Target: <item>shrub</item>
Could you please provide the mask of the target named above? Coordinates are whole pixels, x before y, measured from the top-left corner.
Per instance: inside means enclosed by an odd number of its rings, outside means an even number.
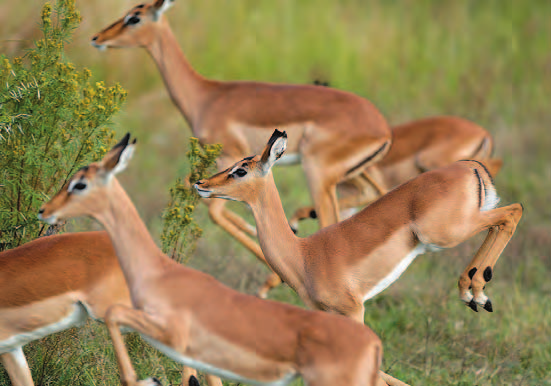
[[[163,213],[163,231],[161,235],[162,246],[163,252],[179,262],[185,262],[187,256],[189,256],[195,247],[197,239],[201,236],[202,230],[197,224],[192,216],[194,210],[200,199],[200,197],[192,187],[190,183],[207,177],[213,169],[215,161],[221,151],[221,145],[206,145],[202,148],[197,138],[190,137],[190,148],[187,154],[189,160],[191,173],[186,179],[179,178],[170,189],[170,201]]]
[[[63,184],[72,173],[80,167],[102,156],[109,147],[114,135],[109,126],[112,116],[118,111],[126,96],[126,92],[118,85],[106,87],[103,82],[91,82],[91,72],[87,69],[78,69],[64,57],[64,48],[81,19],[73,0],[58,0],[53,10],[50,4],[45,4],[42,11],[42,28],[43,36],[23,57],[15,57],[12,62],[2,54],[0,58],[0,250],[13,248],[44,233],[46,227],[37,220],[37,211],[41,204]]]

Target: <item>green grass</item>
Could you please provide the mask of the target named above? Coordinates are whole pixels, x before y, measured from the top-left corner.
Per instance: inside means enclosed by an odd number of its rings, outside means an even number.
[[[248,79],[306,84],[316,78],[327,80],[335,87],[352,91],[373,101],[392,124],[429,115],[446,114],[467,117],[487,128],[496,138],[496,154],[504,159],[504,167],[496,182],[503,203],[522,202],[526,210],[516,233],[496,266],[496,275],[486,290],[493,300],[495,313],[473,313],[458,300],[456,285],[459,274],[473,255],[482,238],[449,251],[419,257],[398,282],[367,304],[366,323],[382,337],[385,349],[384,369],[413,385],[551,385],[551,308],[550,259],[551,231],[549,195],[551,188],[550,127],[551,65],[551,2],[453,1],[401,1],[329,0],[233,1],[177,1],[167,15],[186,54],[195,68],[205,76],[223,80]],[[84,19],[67,54],[78,65],[90,67],[98,78],[120,83],[130,92],[124,111],[117,118],[119,134],[131,130],[140,140],[135,159],[121,180],[155,237],[160,233],[160,214],[168,197],[167,189],[176,176],[186,174],[185,154],[189,132],[183,119],[170,101],[154,64],[142,49],[98,52],[87,44],[91,35],[121,16],[133,2],[116,3],[102,0],[78,3]],[[35,378],[43,371],[52,374],[39,385],[117,385],[118,374],[103,326],[95,324],[90,328],[63,334],[66,340],[78,335],[78,343],[62,355],[76,355],[72,366],[40,359],[43,341],[29,346]],[[254,292],[267,272],[246,250],[210,223],[204,207],[197,215],[206,232],[189,264],[244,292]],[[276,181],[288,214],[310,201],[300,167],[275,170]],[[31,35],[41,8],[29,2],[6,9],[0,31],[4,39]],[[179,367],[133,340],[133,356],[140,377],[154,375],[176,384]],[[283,286],[272,293],[274,299],[299,304],[297,296]],[[230,206],[252,220],[243,204],[235,203]],[[6,41],[1,49],[12,51],[17,44]],[[311,222],[302,235],[317,229]],[[0,373],[0,386],[8,381]]]

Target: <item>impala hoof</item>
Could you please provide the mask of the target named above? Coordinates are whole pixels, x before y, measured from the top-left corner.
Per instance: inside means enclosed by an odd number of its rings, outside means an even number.
[[[473,311],[478,312],[477,305],[473,298],[468,304],[467,302],[467,306],[469,306]]]
[[[194,375],[190,376],[188,385],[191,386],[200,386],[200,384],[198,380]]]
[[[491,312],[493,312],[493,309],[491,301],[488,299],[484,305],[483,307],[486,311]]]
[[[157,377],[152,377],[151,380],[153,385],[158,386],[162,386],[162,384],[159,379],[155,378]]]

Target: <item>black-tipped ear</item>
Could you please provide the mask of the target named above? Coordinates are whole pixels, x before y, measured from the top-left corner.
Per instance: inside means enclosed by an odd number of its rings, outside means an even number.
[[[282,132],[277,129],[275,129],[273,133],[268,142],[268,145],[273,145],[278,138],[282,137],[287,138],[286,130]]]
[[[262,154],[261,158],[261,162],[267,162],[272,154],[271,155],[273,146],[280,138],[284,138],[285,140],[284,141],[286,145],[286,143],[287,135],[285,131],[282,132],[277,129],[276,128],[269,140]],[[285,146],[284,146],[282,151],[279,153],[274,161],[278,159],[282,155],[284,150],[285,150]]]
[[[131,136],[129,132],[111,149],[114,150],[118,148],[125,148],[128,144]]]
[[[260,162],[264,173],[268,173],[268,172],[276,161],[282,156],[286,149],[287,139],[287,135],[285,131],[282,132],[276,129],[269,140],[262,154]]]
[[[134,147],[136,142],[135,138],[130,144],[130,133],[128,133],[106,154],[101,162],[101,166],[103,170],[109,174],[115,174],[125,169],[133,153]]]

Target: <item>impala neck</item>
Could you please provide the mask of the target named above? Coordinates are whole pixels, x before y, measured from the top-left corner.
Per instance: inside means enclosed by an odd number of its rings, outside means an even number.
[[[113,178],[107,194],[108,205],[102,213],[93,213],[92,216],[103,225],[109,235],[115,249],[121,267],[130,289],[132,300],[135,305],[142,304],[141,299],[135,298],[136,289],[144,286],[148,278],[163,270],[165,257],[156,245],[136,209],[117,179]]]
[[[204,78],[193,69],[181,50],[175,37],[167,21],[165,20],[158,34],[151,44],[146,47],[159,69],[172,100],[181,112],[193,130],[196,125],[203,100],[207,97],[208,86],[211,82]]]
[[[300,289],[304,280],[304,258],[302,252],[302,240],[294,235],[288,223],[273,177],[270,173],[262,190],[261,194],[255,195],[254,201],[248,203],[252,210],[257,226],[259,240],[262,250],[274,271],[291,287],[296,291],[300,293]]]

